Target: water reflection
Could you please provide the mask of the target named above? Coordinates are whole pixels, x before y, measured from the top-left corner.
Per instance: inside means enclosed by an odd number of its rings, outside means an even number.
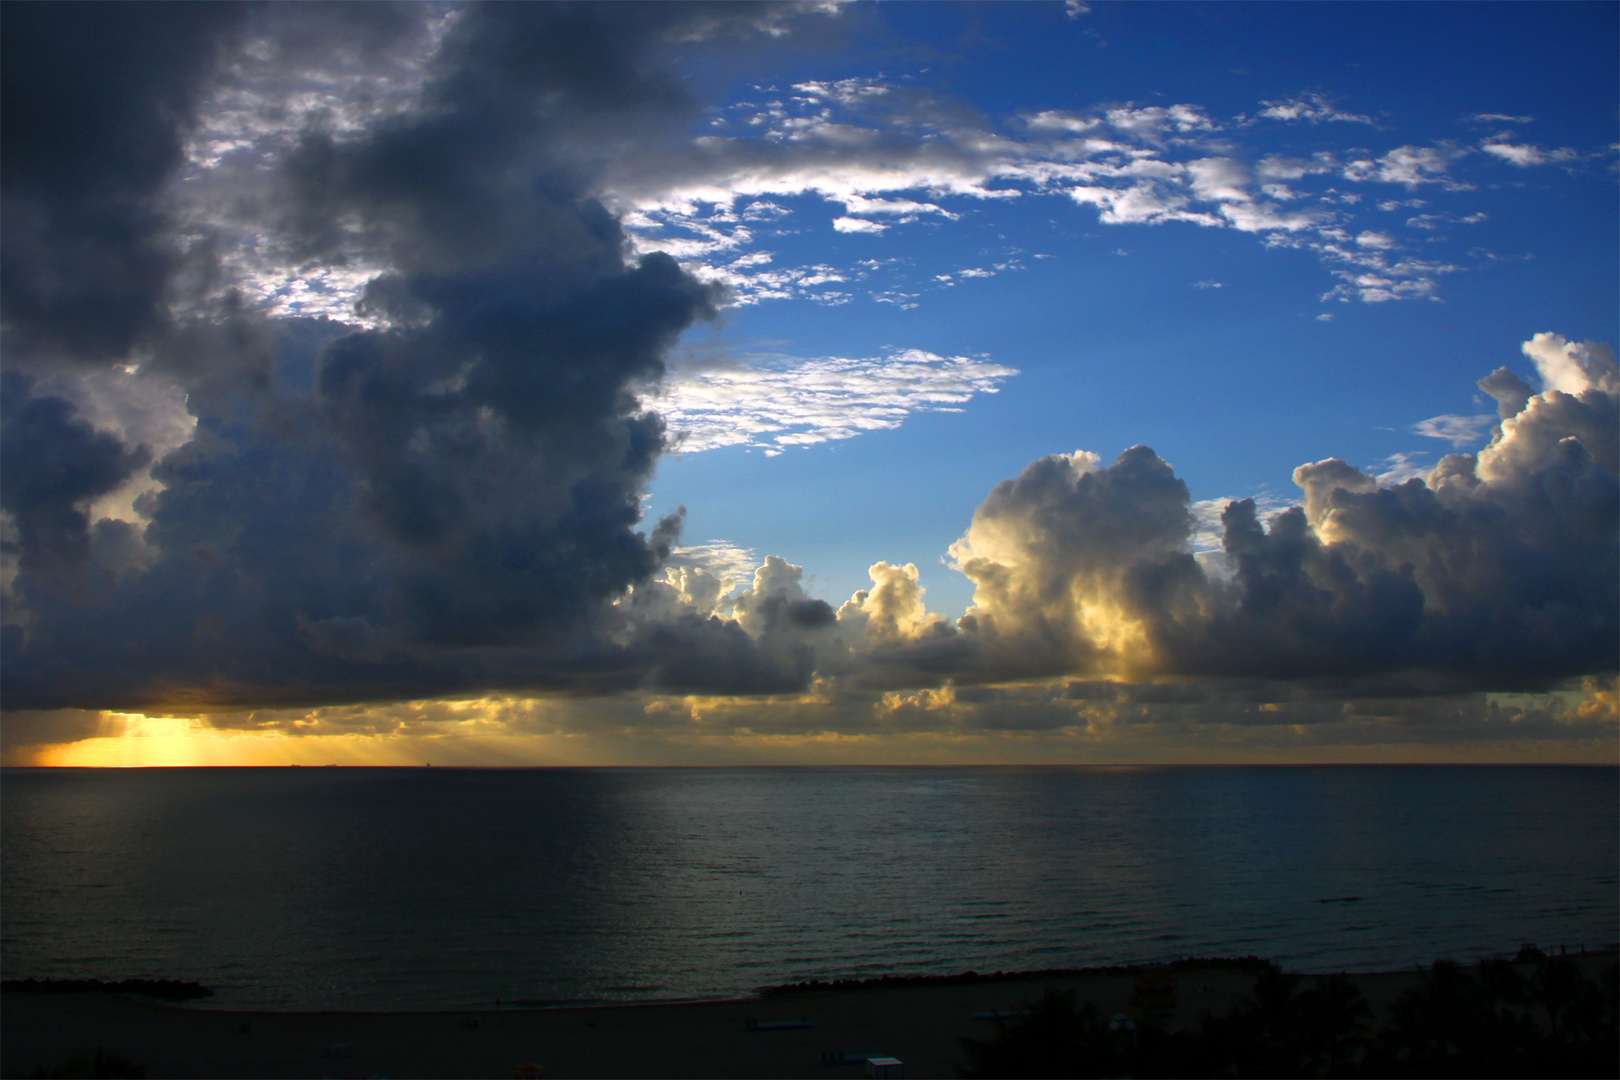
[[[1616,769],[1391,768],[1075,769],[267,770],[7,771],[2,791],[4,963],[9,977],[188,978],[220,988],[220,1004],[374,1007],[491,1001],[710,996],[746,992],[764,983],[910,972],[1031,968],[1254,952],[1301,966],[1366,970],[1514,948],[1523,940],[1592,944],[1620,937]]]

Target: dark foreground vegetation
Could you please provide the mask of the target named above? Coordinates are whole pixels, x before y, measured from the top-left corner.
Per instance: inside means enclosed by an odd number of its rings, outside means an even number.
[[[36,993],[133,993],[164,1000],[185,1001],[212,996],[213,990],[194,982],[165,979],[128,979],[111,982],[95,979],[13,979],[0,982],[0,990]]]
[[[29,1076],[29,1080],[145,1080],[146,1071],[143,1065],[120,1055],[106,1053],[98,1046],[93,1055],[71,1058],[54,1067],[38,1065]]]
[[[1394,1000],[1381,1024],[1352,979],[1344,975],[1324,976],[1302,989],[1302,977],[1269,966],[1258,975],[1251,994],[1224,1015],[1203,1014],[1195,1031],[1167,1031],[1148,1008],[1135,1022],[1101,1016],[1092,1005],[1077,1006],[1072,992],[1050,991],[1028,1006],[1028,1017],[998,1022],[994,1037],[961,1040],[968,1064],[958,1070],[961,1077],[1620,1077],[1620,1028],[1617,1024],[1620,970],[1610,963],[1596,982],[1583,976],[1573,961],[1526,949],[1515,961],[1488,959],[1471,972],[1450,961],[1437,961],[1420,983]]]

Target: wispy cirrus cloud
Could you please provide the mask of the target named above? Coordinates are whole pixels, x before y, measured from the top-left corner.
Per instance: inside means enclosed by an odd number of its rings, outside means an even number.
[[[1465,416],[1452,414],[1447,414],[1424,420],[1413,426],[1412,431],[1416,434],[1449,442],[1459,449],[1484,439],[1498,419],[1495,414]]]
[[[742,99],[712,109],[686,137],[601,141],[568,152],[590,155],[599,194],[622,219],[634,254],[665,251],[700,279],[725,283],[735,305],[790,298],[838,305],[858,298],[880,303],[915,283],[863,280],[832,258],[804,267],[748,258],[772,252],[774,237],[792,231],[896,242],[909,230],[971,227],[972,211],[988,202],[1054,195],[1093,212],[1107,226],[1192,224],[1251,233],[1268,246],[1312,249],[1339,283],[1329,297],[1373,303],[1435,296],[1441,275],[1463,268],[1457,258],[1358,263],[1340,239],[1383,229],[1367,219],[1360,192],[1390,185],[1433,193],[1469,191],[1488,162],[1521,167],[1578,160],[1572,148],[1544,149],[1500,133],[1489,138],[1364,148],[1346,146],[1289,153],[1289,131],[1359,129],[1364,140],[1379,122],[1318,91],[1260,101],[1254,113],[1222,118],[1198,103],[1100,102],[1086,109],[1039,108],[999,123],[900,77],[853,77],[758,85]],[[218,248],[226,286],[268,312],[358,321],[354,303],[387,261],[353,242],[340,261],[309,261],[242,210],[264,203],[266,179],[311,127],[340,139],[420,107],[433,56],[461,16],[436,10],[347,69],[305,62],[285,48],[245,50],[200,106],[179,191],[196,210],[197,240]],[[1480,112],[1461,123],[1527,123],[1530,117]],[[804,283],[830,273],[851,283],[845,290]],[[807,196],[837,209],[824,217],[792,199]],[[917,267],[925,282],[939,271]]]
[[[788,449],[847,439],[865,432],[895,428],[915,412],[955,411],[976,395],[996,392],[1003,381],[1018,373],[1012,368],[965,356],[947,357],[911,348],[874,358],[774,359],[751,365],[675,368],[646,400],[664,416],[677,451],[698,452],[736,445],[759,449],[771,457]]]
[[[692,569],[700,569],[716,579],[715,600],[751,581],[761,560],[756,551],[724,540],[710,540],[702,543],[673,547],[665,565],[671,578],[690,589],[685,580]]]
[[[1290,124],[1377,127],[1377,122],[1318,93],[1262,102],[1258,115],[1222,119],[1194,102],[1167,105],[1107,104],[1088,109],[1035,109],[1003,126],[900,80],[850,78],[838,82],[757,87],[759,97],[718,108],[689,147],[662,158],[656,174],[644,167],[612,175],[607,196],[626,210],[639,250],[693,251],[709,243],[715,255],[769,242],[768,231],[755,238],[745,224],[751,204],[809,196],[839,208],[823,225],[799,205],[794,230],[830,226],[835,233],[893,240],[909,228],[957,228],[988,202],[1055,196],[1095,211],[1100,224],[1115,226],[1190,224],[1252,233],[1267,246],[1310,250],[1339,282],[1324,298],[1372,303],[1435,297],[1442,276],[1467,268],[1463,259],[1400,255],[1409,240],[1394,226],[1370,216],[1374,207],[1427,205],[1430,199],[1378,197],[1390,187],[1437,196],[1471,191],[1490,162],[1522,163],[1535,155],[1463,142],[1404,143],[1375,150],[1348,146],[1293,155],[1276,147]],[[1436,209],[1410,228],[1425,228],[1433,220],[1478,221],[1482,216]],[[896,286],[869,282],[854,293],[881,302]],[[724,261],[695,254],[697,274],[719,273]],[[737,279],[739,303],[776,294],[749,287]],[[712,231],[735,212],[743,221]]]
[[[1574,148],[1564,147],[1553,150],[1545,150],[1530,144],[1511,142],[1511,133],[1502,133],[1482,143],[1480,150],[1522,168],[1528,168],[1541,165],[1566,163],[1579,160],[1582,155]]]
[[[1387,456],[1379,465],[1379,471],[1373,474],[1377,484],[1383,487],[1391,487],[1400,485],[1412,480],[1421,480],[1427,477],[1434,467],[1420,459],[1427,457],[1427,451],[1397,452]]]
[[[1313,124],[1328,122],[1353,123],[1376,125],[1376,121],[1367,116],[1340,110],[1325,95],[1313,93],[1279,101],[1265,101],[1261,103],[1264,107],[1258,114],[1263,118],[1280,121],[1298,121]]]

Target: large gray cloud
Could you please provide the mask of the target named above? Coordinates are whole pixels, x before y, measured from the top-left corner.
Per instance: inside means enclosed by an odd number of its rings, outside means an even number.
[[[596,689],[638,682],[693,647],[619,632],[612,600],[650,577],[670,551],[679,519],[641,528],[639,500],[665,442],[662,422],[632,392],[662,376],[662,354],[693,320],[712,314],[716,293],[658,253],[628,261],[620,225],[590,194],[597,149],[683,123],[693,107],[666,62],[676,42],[746,35],[790,12],[743,5],[497,5],[457,11],[410,101],[341,122],[318,110],[302,117],[266,181],[236,193],[234,227],[254,226],[265,244],[326,265],[373,267],[359,313],[370,326],[268,318],[243,303],[203,242],[182,258],[180,147],[194,124],[195,102],[270,56],[299,71],[353,68],[357,39],[379,55],[437,9],[276,7],[226,19],[212,9],[166,8],[171,34],[122,34],[128,9],[29,9],[27,33],[6,34],[6,64],[39,41],[69,43],[27,59],[28,83],[7,88],[8,153],[14,114],[28,131],[7,206],[46,222],[14,245],[8,219],[7,273],[26,285],[7,309],[8,363],[62,380],[66,362],[113,364],[182,391],[196,430],[153,466],[139,521],[92,520],[88,507],[145,468],[147,451],[79,416],[73,394],[33,397],[24,382],[7,392],[8,593],[4,692],[10,708],[384,699],[502,687]],[[97,217],[106,201],[139,227],[122,257],[69,264],[40,237]],[[151,155],[113,153],[92,163],[98,183],[52,191],[49,178],[83,167],[100,130],[86,119],[100,103],[139,124]],[[78,40],[121,42],[113,74],[82,84]],[[198,59],[157,75],[177,39]],[[110,313],[95,336],[78,329],[87,310]]]
[[[920,679],[930,673],[983,682],[1079,673],[1131,681],[1164,678],[1253,679],[1310,683],[1333,695],[1548,689],[1574,677],[1615,670],[1620,652],[1620,550],[1620,449],[1620,370],[1607,348],[1541,334],[1525,345],[1545,388],[1535,394],[1522,379],[1499,370],[1479,384],[1503,403],[1503,420],[1479,455],[1448,454],[1428,476],[1391,487],[1335,458],[1301,466],[1293,474],[1304,500],[1262,524],[1252,499],[1230,503],[1222,517],[1227,577],[1210,574],[1189,549],[1192,520],[1186,487],[1151,449],[1134,447],[1103,468],[1088,454],[1048,456],[993,491],[952,553],[977,587],[974,604],[953,635],[920,634],[900,651]],[[950,665],[940,668],[942,640],[953,650]]]
[[[8,363],[41,352],[93,361],[121,355],[164,322],[163,292],[182,255],[161,190],[182,161],[182,137],[192,122],[201,87],[244,9],[230,4],[80,4],[69,11],[51,3],[18,3],[6,8],[1,98],[5,138],[0,145],[0,181],[5,239],[0,275]]]
[[[35,395],[32,380],[17,372],[5,371],[0,389],[0,455],[7,463],[5,483],[0,492],[0,505],[10,516],[18,534],[7,555],[28,560],[30,566],[49,572],[80,561],[87,552],[90,518],[83,505],[122,486],[136,470],[149,462],[149,453],[144,445],[129,449],[119,439],[78,417],[73,403],[58,396]]]

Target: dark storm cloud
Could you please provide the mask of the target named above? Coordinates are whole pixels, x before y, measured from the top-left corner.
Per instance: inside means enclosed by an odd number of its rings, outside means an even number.
[[[771,555],[757,571],[750,587],[733,599],[730,619],[694,609],[691,596],[675,597],[671,584],[657,583],[638,589],[636,598],[649,607],[633,616],[638,628],[633,649],[652,666],[650,685],[674,693],[727,694],[780,694],[804,688],[835,645],[836,612],[824,601],[810,597],[802,586],[803,569]]]
[[[162,294],[180,256],[160,191],[182,161],[182,136],[192,121],[199,94],[217,59],[222,37],[239,21],[245,9],[235,4],[101,4],[7,3],[3,18],[3,62],[0,66],[0,107],[5,135],[0,144],[0,200],[3,204],[4,254],[0,259],[0,287],[10,363],[35,350],[87,360],[114,360],[165,322]]]
[[[809,644],[779,637],[757,641],[734,620],[687,615],[669,622],[652,624],[640,638],[639,645],[654,662],[649,683],[672,693],[742,695],[789,693],[805,687],[815,669],[815,654]]]
[[[15,550],[7,552],[31,570],[50,571],[81,561],[88,550],[91,521],[86,508],[91,501],[122,486],[136,470],[148,464],[151,456],[144,445],[129,450],[118,438],[96,429],[77,415],[73,403],[56,396],[34,396],[31,380],[18,372],[0,372],[0,460],[5,461],[4,484],[0,488],[0,506],[11,515],[18,533]]]
[[[37,747],[74,742],[86,739],[120,735],[123,731],[122,719],[94,711],[72,710],[31,711],[13,710],[5,714],[4,724],[0,726],[0,757],[8,761],[29,759],[28,754]]]
[[[588,4],[476,4],[458,13],[436,58],[419,108],[402,117],[382,119],[362,141],[312,125],[285,164],[291,199],[280,222],[306,256],[342,259],[367,249],[383,249],[407,280],[378,282],[398,298],[428,302],[412,277],[515,261],[540,285],[617,270],[623,239],[617,222],[586,195],[605,163],[626,152],[641,154],[680,140],[697,108],[669,63],[671,46],[703,38],[746,37],[792,16],[795,5],[640,3]]]
[[[50,366],[59,343],[117,361],[138,343],[141,377],[182,387],[196,434],[152,466],[146,531],[110,519],[90,527],[82,508],[144,467],[140,449],[75,417],[66,402],[22,395],[7,416],[7,508],[24,552],[9,595],[4,694],[10,708],[383,700],[507,687],[592,693],[661,678],[693,688],[721,681],[712,657],[757,690],[803,685],[812,655],[794,637],[833,621],[825,603],[800,597],[769,616],[757,636],[694,618],[654,628],[630,626],[609,602],[650,577],[668,554],[679,519],[641,529],[639,500],[665,442],[661,420],[640,409],[634,391],[662,376],[662,354],[694,319],[711,316],[716,294],[658,253],[628,265],[620,225],[592,196],[592,168],[606,150],[685,124],[693,108],[666,62],[672,44],[702,36],[745,35],[790,11],[741,5],[506,5],[458,10],[414,103],[352,124],[315,112],[274,168],[273,198],[239,199],[267,237],[324,266],[377,266],[360,307],[375,328],[265,318],[227,291],[164,302],[178,228],[164,210],[195,100],[239,67],[238,36],[257,60],[350,70],[404,35],[432,10],[274,7],[252,11],[246,31],[175,8],[176,38],[132,32],[110,77],[83,88],[73,47],[48,49],[7,101],[8,114],[60,114],[67,141],[18,171],[19,214],[97,137],[84,95],[120,95],[116,110],[155,143],[151,161],[110,161],[127,175],[115,185],[67,186],[15,250],[8,224],[7,263],[46,299],[6,311],[31,366]],[[88,264],[47,258],[32,241],[54,222],[100,222],[104,203],[142,226],[124,261],[147,259],[116,294]],[[56,7],[28,12],[35,39],[103,41],[135,22],[126,9]],[[43,574],[44,555],[79,547],[83,566],[76,581]],[[84,306],[112,313],[92,340],[73,337]],[[170,59],[178,39],[186,61],[162,76],[148,69]]]

